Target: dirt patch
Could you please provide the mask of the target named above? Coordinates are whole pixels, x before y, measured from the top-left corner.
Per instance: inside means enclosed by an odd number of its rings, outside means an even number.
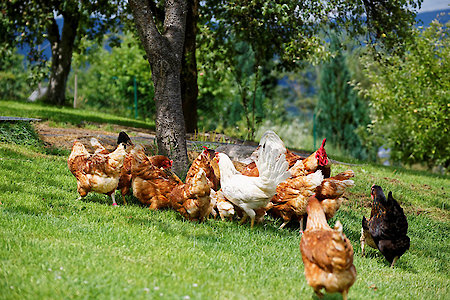
[[[94,129],[82,127],[56,128],[49,125],[49,122],[40,122],[38,123],[34,123],[37,133],[47,146],[68,150],[72,148],[74,140],[78,140],[84,144],[89,148],[90,146],[90,139],[93,137],[97,138],[108,150],[113,150],[116,146],[117,136],[120,131],[125,131],[134,139],[140,140],[143,144],[148,145],[154,143],[155,137],[155,133],[150,130],[138,128],[114,125],[108,125],[108,130],[105,130],[104,126],[98,125],[98,129]],[[97,125],[90,124],[93,127]]]
[[[145,145],[147,154],[151,155],[156,154],[156,142],[155,131],[146,129],[107,124],[107,125],[89,123],[82,127],[68,127],[64,128],[56,127],[52,127],[49,122],[35,122],[34,126],[37,132],[47,147],[62,149],[70,151],[75,140],[77,140],[84,144],[89,151],[94,151],[90,145],[90,139],[93,137],[97,138],[104,146],[107,150],[112,151],[116,148],[117,137],[120,131],[125,131],[135,143],[139,143]],[[243,141],[227,137],[221,134],[187,134],[187,145],[190,159],[202,150],[201,145],[207,144],[217,151],[228,154],[232,160],[242,160],[250,156],[257,146],[257,143]],[[194,138],[200,141],[189,140]]]
[[[46,145],[46,146],[70,151],[75,140],[82,142],[89,151],[94,151],[90,145],[90,139],[93,137],[97,138],[104,146],[107,150],[112,151],[115,149],[118,135],[120,131],[125,131],[135,143],[140,143],[146,146],[148,154],[156,154],[156,142],[155,131],[148,129],[139,128],[108,124],[102,124],[86,123],[78,127],[74,126],[62,128],[58,127],[54,127],[48,122],[35,122],[34,125],[37,132]],[[225,153],[233,160],[248,162],[247,159],[257,147],[258,143],[251,141],[245,141],[229,137],[219,133],[198,133],[194,134],[186,134],[188,152],[202,151],[202,145],[207,145],[218,152]],[[312,154],[297,150],[289,149],[302,157],[306,157]],[[341,162],[330,159],[332,163],[351,165],[346,163]]]

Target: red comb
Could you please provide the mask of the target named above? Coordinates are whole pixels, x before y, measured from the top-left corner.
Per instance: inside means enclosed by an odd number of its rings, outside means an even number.
[[[318,159],[319,165],[324,166],[328,164],[328,160],[326,152],[324,148],[326,142],[326,138],[324,138],[322,142],[321,146],[316,152],[316,159]]]

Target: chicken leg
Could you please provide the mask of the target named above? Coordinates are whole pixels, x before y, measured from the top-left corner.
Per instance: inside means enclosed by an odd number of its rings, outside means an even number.
[[[398,259],[399,257],[400,256],[395,256],[392,262],[391,267],[392,269],[394,266],[394,265]]]

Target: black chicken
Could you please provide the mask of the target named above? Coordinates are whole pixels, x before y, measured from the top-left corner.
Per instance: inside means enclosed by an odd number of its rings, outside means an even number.
[[[363,215],[361,237],[360,239],[361,243],[362,255],[364,255],[365,244],[380,250],[383,255],[393,267],[398,258],[406,252],[410,246],[410,239],[407,235],[408,225],[406,217],[402,209],[398,203],[393,197],[390,191],[386,200],[386,198],[381,187],[374,184],[371,189],[371,196],[373,200],[370,220],[367,220]]]

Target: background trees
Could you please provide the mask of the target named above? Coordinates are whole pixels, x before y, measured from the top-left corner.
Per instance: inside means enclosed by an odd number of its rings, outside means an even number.
[[[450,43],[448,26],[434,21],[428,28],[414,29],[413,40],[406,44],[406,51],[404,57],[396,55],[388,56],[381,61],[377,61],[366,57],[365,64],[365,73],[372,84],[367,87],[358,86],[364,95],[369,97],[374,114],[369,128],[370,140],[390,148],[394,160],[400,160],[407,163],[424,163],[430,165],[440,165],[448,168],[450,161],[450,145],[449,122],[450,108],[449,104],[450,94]]]
[[[138,118],[153,120],[155,112],[154,95],[154,91],[150,68],[148,62],[145,58],[145,52],[136,41],[137,37],[130,33],[127,33],[121,36],[121,42],[108,50],[101,46],[96,45],[87,40],[82,41],[83,47],[89,49],[79,54],[75,53],[73,67],[78,69],[78,88],[79,104],[85,106],[129,117],[135,117],[134,96],[134,80],[136,80],[137,95],[138,103]],[[73,80],[69,77],[69,93],[74,89],[73,84]],[[108,40],[107,36],[104,40]]]
[[[2,1],[0,8],[2,15],[2,25],[6,29],[0,38],[2,51],[13,48],[17,45],[28,45],[30,49],[28,57],[32,64],[42,65],[48,58],[43,55],[42,50],[38,46],[47,40],[50,44],[52,54],[50,68],[50,73],[48,77],[48,88],[46,99],[48,103],[62,105],[66,103],[65,95],[67,80],[71,67],[73,51],[77,49],[79,39],[86,36],[97,41],[101,41],[103,34],[119,25],[117,21],[122,1],[117,0],[103,1],[42,0],[27,0],[23,1]],[[58,27],[57,18],[63,18],[62,28]]]
[[[155,43],[161,48],[155,52],[129,34],[120,34],[121,43],[117,43],[114,30],[105,36],[106,28],[117,28],[120,11],[128,22],[122,29],[135,28],[135,19],[116,1],[91,2],[53,1],[24,0],[1,2],[1,25],[6,29],[0,33],[1,57],[3,64],[0,68],[4,97],[26,97],[25,81],[28,76],[18,56],[4,60],[5,54],[11,54],[17,44],[31,43],[31,69],[36,70],[35,66],[46,63],[44,57],[38,55],[38,45],[47,38],[56,49],[60,47],[51,63],[56,66],[48,77],[54,79],[51,89],[60,91],[63,85],[67,70],[78,69],[79,85],[78,94],[85,99],[84,105],[131,116],[134,92],[133,85],[135,76],[138,84],[139,116],[143,118],[158,118],[162,116],[184,121],[186,131],[213,130],[248,139],[257,138],[258,129],[276,126],[287,132],[311,131],[312,110],[320,111],[317,124],[321,126],[338,120],[333,114],[339,113],[339,122],[323,127],[331,130],[322,132],[332,142],[343,149],[353,150],[353,155],[362,157],[360,139],[354,132],[365,137],[365,147],[373,148],[396,138],[397,147],[392,146],[394,158],[407,162],[426,161],[430,164],[448,164],[438,150],[422,150],[433,143],[445,144],[445,135],[440,139],[428,137],[446,131],[442,124],[430,121],[441,117],[440,111],[448,112],[443,105],[434,103],[449,95],[437,91],[447,84],[443,79],[449,76],[441,69],[427,73],[428,65],[433,64],[412,32],[415,14],[413,10],[421,1],[366,1],[324,2],[318,1],[302,2],[287,0],[275,3],[257,0],[239,1],[146,1],[158,36]],[[366,75],[358,65],[359,54],[347,59],[346,43],[341,42],[338,48],[329,50],[327,32],[344,32],[369,54],[364,64],[371,69]],[[167,25],[174,5],[186,7],[181,13],[186,19],[184,32],[181,56],[177,55],[179,45],[174,46],[170,30],[182,32]],[[404,115],[396,116],[391,112],[392,108],[382,108],[380,98],[401,99],[413,99],[423,92],[431,101],[413,101],[419,106],[405,110],[402,104],[397,105]],[[367,122],[364,106],[346,82],[355,81],[366,100],[372,102],[373,116],[369,131],[355,130],[359,125]],[[405,79],[395,82],[400,76],[399,66],[413,69],[412,59],[404,60],[402,55],[415,53],[422,60],[414,65],[416,80]],[[173,135],[160,145],[162,153],[183,152],[183,137]],[[64,16],[68,24],[80,24],[74,32],[66,28],[75,38],[71,47],[64,37],[64,25],[55,31],[55,17]],[[154,102],[157,85],[173,90],[175,97],[162,97],[168,113],[157,113],[158,102]],[[407,133],[389,122],[394,119],[419,124],[420,128]],[[178,98],[178,85],[166,80],[180,81],[182,107],[164,102],[168,99]],[[174,76],[155,72],[165,69],[155,62],[159,59],[171,65],[170,72],[179,72]],[[63,66],[68,55],[58,55],[69,49],[75,50],[72,64]],[[105,49],[97,43],[105,38],[114,47]],[[289,144],[295,147],[312,148],[312,142]],[[421,109],[425,105],[440,107],[432,113]],[[442,37],[434,41],[436,50],[445,41]],[[445,51],[439,49],[438,57],[447,57]],[[137,26],[143,31],[149,19]],[[374,136],[382,133],[385,140],[379,141]],[[400,92],[413,84],[418,85],[406,92]],[[318,77],[323,83],[319,93]],[[157,122],[158,126],[166,128],[167,124]],[[427,142],[417,143],[418,137]],[[396,65],[395,73],[389,68]],[[320,64],[325,58],[329,63]],[[177,63],[181,57],[181,68]],[[377,90],[373,86],[386,88]]]
[[[365,128],[370,121],[367,103],[361,99],[353,88],[350,83],[352,77],[347,63],[348,55],[342,50],[343,46],[340,41],[338,36],[335,34],[331,36],[331,51],[334,53],[332,58],[322,66],[320,73],[320,83],[318,95],[318,102],[315,108],[316,118],[316,126],[318,134],[326,138],[335,145],[345,150],[353,156],[362,159],[367,159],[368,155],[367,150],[363,145],[361,140],[357,133],[357,129]]]

